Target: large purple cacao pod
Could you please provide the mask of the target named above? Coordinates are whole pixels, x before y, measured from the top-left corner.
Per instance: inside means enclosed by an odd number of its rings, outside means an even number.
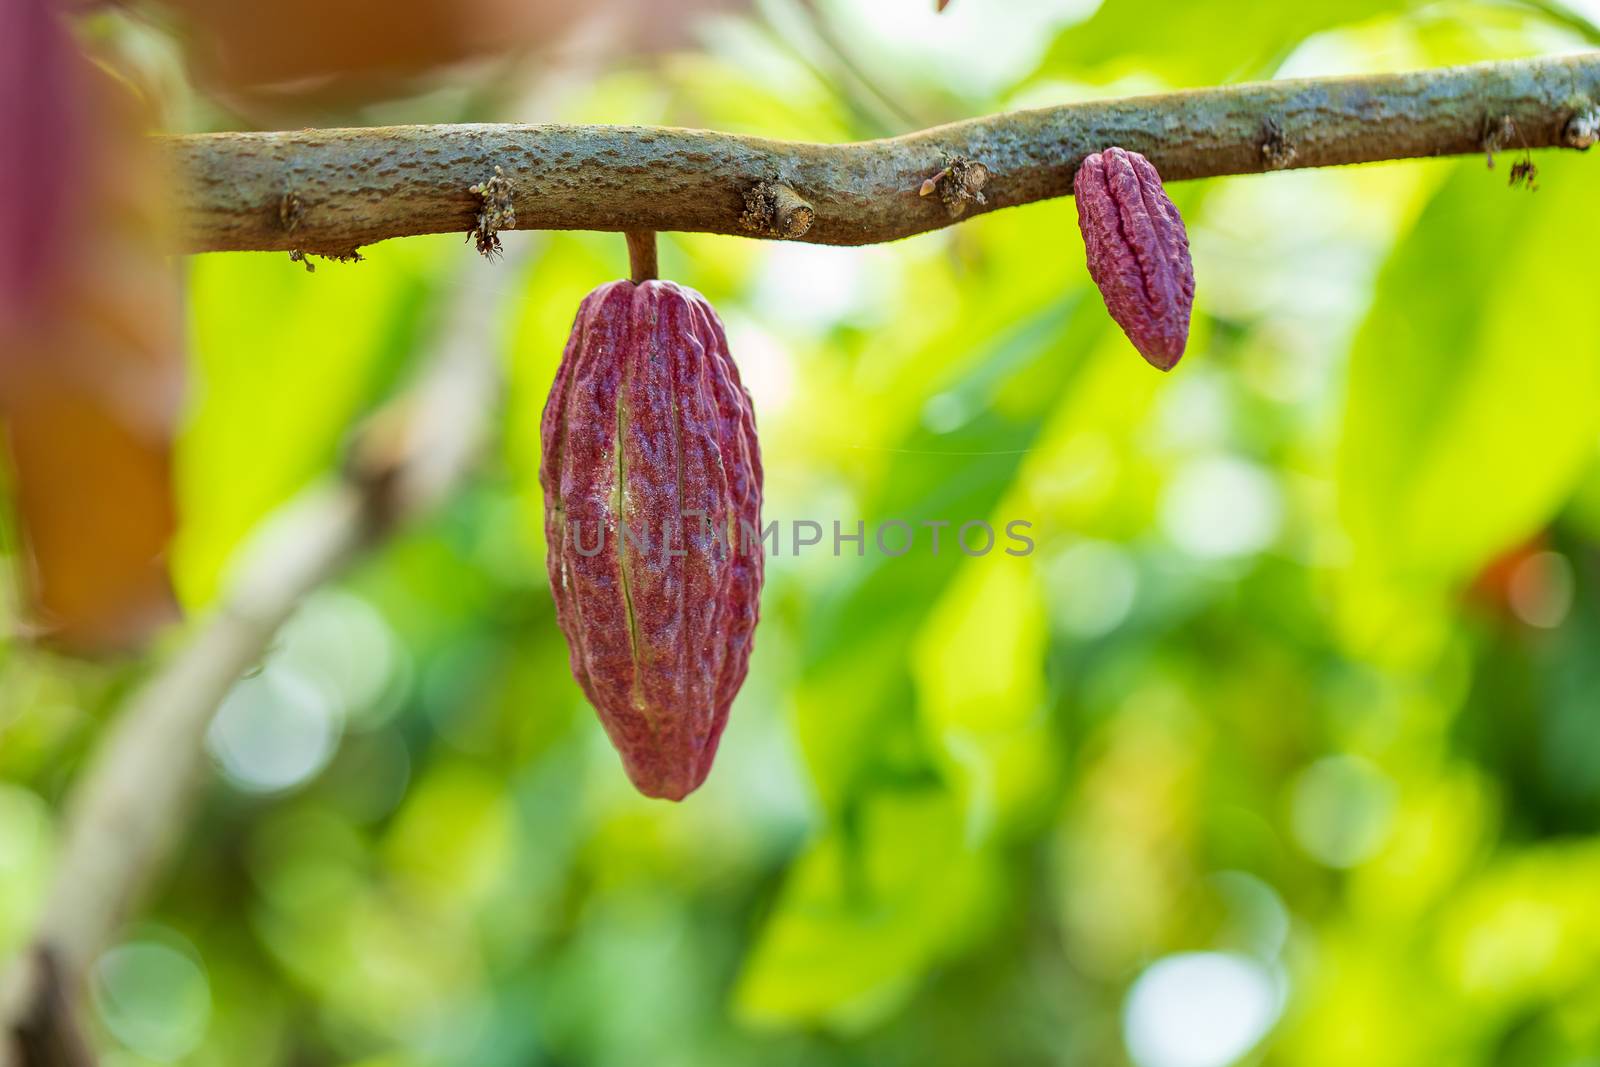
[[[1162,370],[1170,370],[1182,356],[1186,346],[1194,295],[1194,275],[1184,223],[1153,165],[1141,154],[1114,147],[1087,156],[1075,175],[1074,188],[1090,273],[1101,291],[1110,314],[1149,363]]]
[[[746,676],[764,572],[759,533],[763,476],[752,411],[716,313],[700,294],[666,280],[602,285],[583,300],[543,414],[541,480],[544,491],[549,574],[559,624],[569,644],[573,674],[594,706],[635,787],[648,796],[679,800],[697,788],[708,775],[734,697]]]

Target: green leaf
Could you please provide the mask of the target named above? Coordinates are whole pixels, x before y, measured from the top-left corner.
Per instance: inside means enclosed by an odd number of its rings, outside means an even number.
[[[865,559],[842,581],[820,592],[807,621],[806,677],[798,695],[797,731],[821,798],[829,811],[838,812],[875,771],[895,778],[927,763],[914,749],[918,746],[911,669],[916,633],[966,558],[954,544],[957,528],[967,520],[991,518],[1053,411],[1077,380],[1077,370],[1106,326],[1102,308],[1077,288],[979,351],[965,374],[939,397],[953,410],[971,413],[964,425],[942,434],[919,427],[901,439],[878,492],[862,506],[869,544]],[[878,523],[909,522],[917,541],[904,556],[885,556],[873,542]],[[932,531],[921,523],[945,520],[939,554],[932,552]],[[905,531],[891,527],[884,535],[892,550],[904,545]]]
[[[1385,269],[1378,296],[1354,348],[1338,463],[1341,514],[1358,564],[1404,580],[1448,587],[1469,577],[1494,555],[1540,529],[1567,498],[1594,454],[1600,431],[1600,326],[1593,317],[1594,285],[1589,259],[1600,234],[1600,205],[1593,200],[1592,169],[1581,159],[1542,156],[1539,192],[1509,191],[1500,176],[1513,160],[1506,155],[1492,174],[1479,163],[1462,163],[1442,187]]]
[[[1392,12],[1403,12],[1416,5],[1408,0],[1321,0],[1276,4],[1253,3],[1164,5],[1158,12],[1138,0],[1105,0],[1089,19],[1060,33],[1034,76],[1080,78],[1089,70],[1108,78],[1124,72],[1156,75],[1173,84],[1201,85],[1266,76],[1299,42],[1315,33]]]
[[[925,623],[914,655],[919,714],[940,755],[941,766],[952,781],[960,783],[971,831],[980,834],[1012,825],[1035,807],[1052,779],[1058,757],[1045,708],[1046,687],[1043,666],[1048,635],[1043,587],[1031,559],[1008,557],[999,546],[994,554],[968,561]]]
[[[745,1021],[761,1025],[822,1023],[850,1031],[879,1020],[902,1003],[929,966],[963,948],[979,932],[998,895],[996,863],[992,857],[963,843],[961,806],[942,790],[880,792],[864,809],[856,834],[836,830],[815,842],[794,864],[777,909],[760,935],[735,990],[735,1009]]]
[[[1354,347],[1337,467],[1340,519],[1350,543],[1351,565],[1344,609],[1347,639],[1402,656],[1433,644],[1443,624],[1444,594],[1466,582],[1490,559],[1539,531],[1563,505],[1594,458],[1600,430],[1600,328],[1593,315],[1592,249],[1600,238],[1600,207],[1592,197],[1592,165],[1580,158],[1541,155],[1538,193],[1507,189],[1503,176],[1514,160],[1506,153],[1491,174],[1478,161],[1458,165],[1385,267],[1375,302]]]
[[[339,445],[357,417],[377,398],[392,372],[413,353],[442,246],[436,241],[418,239],[386,244],[366,261],[355,265],[321,263],[313,275],[280,255],[238,254],[197,257],[190,273],[195,378],[189,416],[178,440],[176,458],[181,523],[175,546],[174,574],[182,599],[193,608],[212,600],[230,556],[260,520],[335,462]]]

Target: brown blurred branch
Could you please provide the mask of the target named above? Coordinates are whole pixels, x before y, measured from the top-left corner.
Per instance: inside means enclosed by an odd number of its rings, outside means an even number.
[[[185,251],[290,250],[336,254],[392,237],[470,230],[482,203],[469,189],[502,168],[511,185],[517,228],[706,232],[754,236],[742,221],[748,192],[763,180],[787,183],[815,209],[815,222],[800,239],[821,244],[858,245],[888,241],[950,225],[953,220],[937,201],[918,196],[921,185],[957,155],[983,163],[991,173],[985,200],[964,217],[1069,194],[1075,168],[1086,153],[1114,144],[1145,153],[1168,180],[1521,148],[1584,147],[1572,124],[1600,107],[1600,52],[1386,75],[1288,80],[1074,104],[970,120],[891,139],[846,145],[788,143],[730,134],[667,128],[540,125],[453,125],[194,135],[162,139],[183,187]]]
[[[22,1012],[14,1026],[19,1062],[27,1067],[92,1067],[95,1057],[79,1024],[72,997],[63,981],[59,963],[54,954],[43,948],[36,948],[28,971],[33,990],[27,1010]],[[0,1060],[4,1059],[5,1052],[0,1049]]]
[[[14,1055],[24,1067],[65,1061],[51,1058],[75,1032],[70,1013],[91,962],[104,948],[169,854],[184,825],[204,768],[203,738],[211,718],[230,688],[265,655],[275,634],[307,594],[338,575],[360,552],[444,499],[469,471],[496,410],[500,389],[492,306],[494,267],[476,261],[469,266],[444,334],[413,386],[359,432],[341,478],[294,501],[267,523],[244,553],[235,580],[210,619],[200,624],[184,646],[129,699],[115,718],[69,800],[55,878],[35,935],[34,952],[0,980],[0,1065]]]

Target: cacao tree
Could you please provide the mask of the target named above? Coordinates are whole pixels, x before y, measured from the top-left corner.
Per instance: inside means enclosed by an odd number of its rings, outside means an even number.
[[[1600,1048],[1593,896],[1600,797],[1595,589],[1600,528],[1600,335],[1592,311],[1600,31],[1581,9],[1546,3],[1104,4],[809,0],[281,4],[0,0],[0,752],[0,1063],[895,1063],[1582,1062]]]

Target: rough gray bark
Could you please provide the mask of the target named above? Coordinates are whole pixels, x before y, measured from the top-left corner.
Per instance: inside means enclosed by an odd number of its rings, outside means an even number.
[[[1075,167],[1090,152],[1115,144],[1147,155],[1167,181],[1273,170],[1526,148],[1588,146],[1600,104],[1600,52],[1388,75],[1277,81],[1074,104],[970,120],[890,139],[847,145],[789,143],[715,132],[663,128],[541,125],[458,125],[197,135],[163,138],[180,182],[186,214],[181,244],[186,251],[293,250],[338,255],[389,237],[474,230],[484,203],[471,187],[491,179],[499,166],[510,185],[516,228],[621,231],[692,231],[795,239],[838,246],[884,242],[939,228],[984,212],[1070,194]],[[990,174],[982,199],[958,217],[919,189],[956,156],[984,164]],[[808,226],[776,231],[752,222],[751,194],[763,183],[786,183],[814,213]]]

